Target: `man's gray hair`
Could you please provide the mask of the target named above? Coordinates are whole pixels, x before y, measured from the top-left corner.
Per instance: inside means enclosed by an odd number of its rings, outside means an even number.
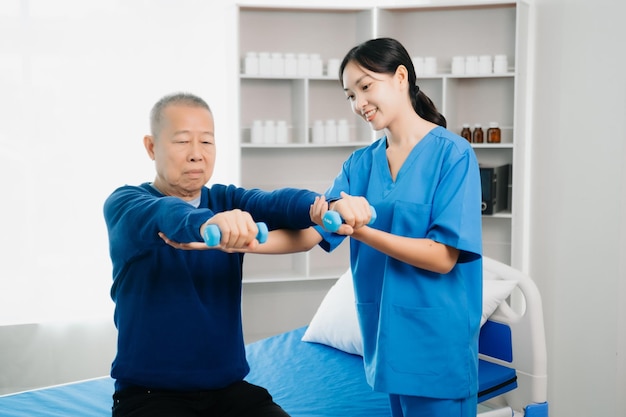
[[[194,107],[199,107],[204,108],[210,112],[212,112],[208,104],[200,97],[190,93],[179,92],[164,96],[154,105],[150,113],[150,123],[151,135],[156,138],[160,132],[161,128],[161,124],[163,117],[163,110],[170,105],[184,105]]]

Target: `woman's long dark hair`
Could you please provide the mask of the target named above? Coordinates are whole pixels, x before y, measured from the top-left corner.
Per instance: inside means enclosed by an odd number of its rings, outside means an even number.
[[[365,69],[378,73],[394,74],[399,66],[403,65],[408,69],[409,93],[413,107],[417,114],[424,119],[441,126],[446,127],[447,123],[445,118],[438,110],[430,98],[420,90],[417,84],[417,79],[413,63],[409,54],[402,44],[396,40],[391,38],[379,38],[366,41],[351,49],[344,58],[340,66],[339,73],[339,81],[342,83],[343,73],[347,64],[353,61]]]

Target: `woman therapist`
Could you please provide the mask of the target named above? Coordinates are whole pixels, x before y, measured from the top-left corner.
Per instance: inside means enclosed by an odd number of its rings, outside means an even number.
[[[452,416],[457,417],[476,416],[478,383],[478,344],[482,299],[481,187],[478,164],[474,153],[467,141],[446,129],[446,122],[426,95],[419,89],[411,59],[404,47],[394,39],[382,38],[368,41],[353,48],[345,57],[340,68],[340,79],[352,110],[376,131],[384,131],[385,135],[367,147],[356,151],[345,161],[341,171],[325,194],[331,209],[338,211],[346,224],[340,232],[350,234],[351,262],[359,321],[363,338],[364,358],[367,380],[374,390],[389,393],[393,417]],[[340,244],[344,236],[318,229],[323,238],[320,246],[330,251]],[[314,205],[316,224],[325,210],[322,200]],[[370,227],[370,205],[376,209],[377,217]]]

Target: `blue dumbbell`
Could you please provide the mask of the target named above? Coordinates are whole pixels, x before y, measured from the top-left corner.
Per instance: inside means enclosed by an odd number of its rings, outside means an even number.
[[[325,213],[323,217],[323,221],[324,227],[328,230],[332,232],[336,232],[339,228],[343,222],[342,218],[338,212],[333,210],[330,210]],[[376,209],[372,206],[370,206],[371,214],[371,218],[368,224],[372,224],[376,220],[377,216]]]
[[[215,224],[209,224],[204,230],[203,237],[205,242],[207,246],[211,247],[216,246],[220,243],[221,237],[221,233],[219,227]],[[257,222],[258,232],[256,238],[260,243],[264,243],[267,241],[268,233],[268,228],[266,224],[262,222]]]

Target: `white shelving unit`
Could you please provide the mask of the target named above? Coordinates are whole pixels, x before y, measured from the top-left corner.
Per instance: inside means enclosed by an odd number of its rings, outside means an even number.
[[[282,187],[300,187],[322,192],[329,186],[345,160],[351,152],[370,143],[374,135],[365,124],[360,124],[351,112],[337,78],[331,75],[286,77],[246,75],[239,75],[240,86],[241,177],[243,186],[270,189]],[[372,21],[375,9],[335,9],[240,7],[238,12],[239,20],[239,55],[243,58],[247,52],[318,53],[326,63],[330,58],[341,59],[347,50],[358,42],[372,37]],[[349,247],[344,244],[330,255],[315,247],[310,253],[276,256],[246,255],[245,272],[246,282],[262,283],[275,282],[296,282],[310,280],[333,280],[343,273],[349,264]],[[311,128],[315,120],[349,119],[349,143],[313,144]],[[251,127],[254,120],[285,120],[288,126],[288,144],[251,144]]]
[[[242,60],[242,73],[239,77],[241,176],[243,186],[270,189],[288,186],[306,188],[322,192],[329,186],[344,161],[351,152],[370,143],[378,135],[352,112],[335,74],[312,77],[299,77],[244,75],[243,60],[247,52],[318,53],[326,64],[329,59],[341,59],[350,48],[367,39],[386,36],[399,39],[412,56],[435,56],[438,64],[436,74],[417,78],[420,88],[431,98],[448,121],[448,129],[459,133],[463,123],[488,125],[492,121],[498,121],[503,132],[501,144],[474,144],[480,164],[493,165],[512,164],[510,209],[483,218],[484,254],[513,265],[522,263],[525,255],[525,191],[524,170],[527,165],[525,152],[528,130],[526,117],[527,63],[526,54],[528,34],[529,6],[526,2],[491,2],[438,6],[428,5],[351,8],[315,8],[238,6],[239,55]],[[246,281],[258,283],[329,279],[337,278],[349,265],[349,247],[345,244],[330,255],[317,248],[306,254],[270,256],[247,255],[245,270]],[[452,56],[506,54],[509,65],[508,73],[475,76],[451,75]],[[349,143],[312,144],[312,127],[314,120],[347,119],[349,123]],[[251,144],[251,128],[254,120],[285,120],[288,126],[288,144]]]

